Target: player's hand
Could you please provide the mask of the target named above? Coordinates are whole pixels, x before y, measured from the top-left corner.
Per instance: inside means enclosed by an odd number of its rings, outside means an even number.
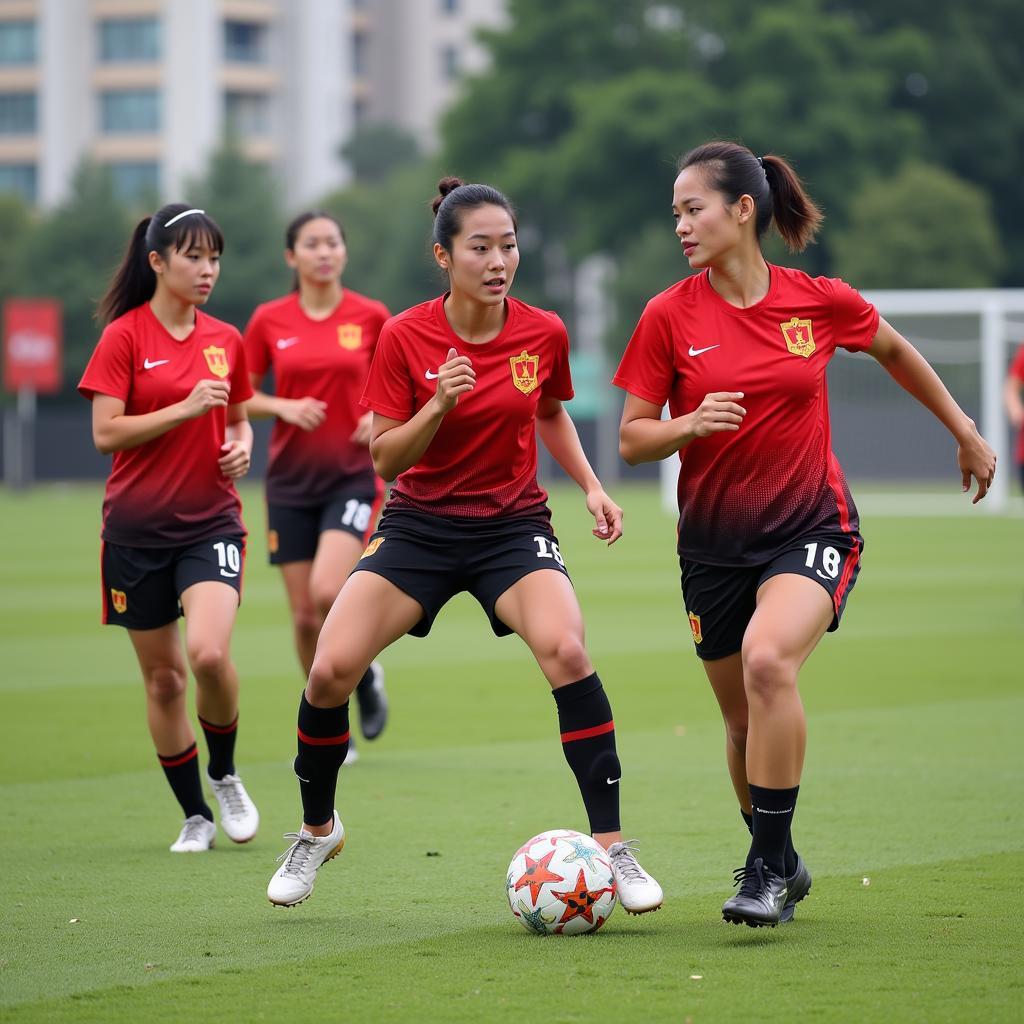
[[[435,399],[443,412],[451,411],[457,403],[460,396],[472,390],[475,385],[476,373],[468,356],[459,356],[455,348],[450,347],[446,361],[439,366]]]
[[[371,440],[373,415],[372,411],[368,411],[358,419],[356,428],[350,436],[350,439],[353,443],[364,446],[368,446]]]
[[[976,505],[986,494],[992,483],[996,466],[996,456],[993,450],[975,428],[973,434],[962,441],[957,450],[957,462],[962,474],[962,491],[969,492],[972,476],[977,480],[977,491],[971,503]]]
[[[738,431],[743,418],[746,414],[746,409],[736,403],[744,397],[743,392],[715,392],[707,394],[701,404],[690,416],[691,421],[689,433],[696,437],[704,437],[720,432]]]
[[[592,532],[594,536],[601,540],[605,540],[609,546],[623,535],[623,511],[607,494],[602,488],[598,487],[586,493],[586,504],[589,512],[595,517],[595,527]]]
[[[299,399],[286,400],[279,414],[279,418],[308,432],[313,431],[323,423],[326,417],[327,403],[311,397],[307,396]]]
[[[230,386],[226,380],[205,379],[197,382],[192,391],[181,403],[181,407],[186,419],[196,418],[217,407],[227,407],[229,400]]]
[[[251,455],[247,446],[239,440],[232,440],[221,445],[222,456],[218,459],[218,464],[224,476],[230,479],[236,479],[245,475],[250,467]]]

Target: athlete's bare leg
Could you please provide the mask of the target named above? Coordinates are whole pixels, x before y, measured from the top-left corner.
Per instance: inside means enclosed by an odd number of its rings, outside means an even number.
[[[310,585],[313,563],[312,559],[285,563],[280,565],[282,580],[285,587],[292,619],[293,631],[296,650],[303,673],[307,678],[311,667],[323,618],[313,602]]]
[[[225,725],[234,721],[238,711],[238,676],[230,657],[230,643],[238,608],[239,597],[234,588],[219,581],[203,581],[186,588],[181,595],[182,607],[185,613],[185,643],[188,661],[196,681],[196,710],[201,719],[217,725]]]
[[[703,662],[703,666],[719,705],[725,725],[726,739],[725,747],[727,764],[731,780],[741,808],[747,814],[751,814],[751,801],[746,770],[746,752],[748,725],[748,709],[741,653],[727,657]]]
[[[178,623],[174,621],[162,627],[148,630],[128,630],[142,673],[146,696],[147,722],[157,753],[167,756],[186,750],[197,741],[187,713],[186,704],[187,674],[179,637]]]

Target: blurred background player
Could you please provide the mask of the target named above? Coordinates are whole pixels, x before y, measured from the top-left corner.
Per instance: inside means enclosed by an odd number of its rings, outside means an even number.
[[[608,851],[621,903],[632,914],[656,910],[664,899],[659,884],[643,871],[619,830],[619,769],[611,707],[585,648],[581,612],[551,525],[546,492],[537,484],[537,436],[584,493],[596,536],[612,545],[622,533],[622,513],[595,476],[562,403],[573,397],[566,330],[558,317],[508,296],[519,263],[516,220],[507,198],[492,188],[445,178],[435,199],[434,256],[449,280],[450,292],[393,317],[383,329],[363,401],[374,411],[371,450],[378,474],[395,482],[382,521],[326,619],[299,712],[297,771],[303,804],[303,825],[267,888],[271,903],[292,906],[310,895],[319,866],[340,851],[346,834],[334,805],[337,774],[349,741],[348,697],[377,653],[406,633],[425,637],[445,602],[465,590],[480,602],[497,636],[517,633],[526,641],[554,692],[564,754],[576,777],[594,836]]]
[[[771,926],[789,918],[810,887],[812,877],[792,847],[791,828],[805,753],[806,722],[797,684],[798,671],[826,631],[835,630],[858,572],[863,544],[856,507],[831,448],[825,370],[837,347],[870,353],[904,389],[929,409],[954,435],[964,491],[977,479],[976,502],[984,496],[994,475],[995,455],[923,357],[855,291],[839,279],[811,278],[803,272],[765,263],[760,241],[772,222],[792,251],[801,251],[813,238],[822,216],[787,163],[777,156],[757,157],[745,147],[723,142],[699,146],[682,159],[674,186],[672,210],[683,251],[695,273],[649,301],[623,357],[614,382],[628,392],[621,423],[620,451],[631,465],[680,454],[678,547],[683,593],[695,644],[725,719],[727,764],[752,840],[745,865],[735,873],[739,892],[722,907],[725,920]],[[667,400],[671,419],[659,418]]]
[[[1004,400],[1011,426],[1016,434],[1015,455],[1022,489],[1024,489],[1024,345],[1020,345],[1009,369],[1004,386]]]
[[[165,775],[186,817],[172,852],[201,852],[212,847],[217,830],[202,791],[195,736],[186,711],[186,671],[176,619],[184,614],[187,659],[196,680],[196,707],[209,752],[207,778],[220,807],[221,827],[234,842],[248,842],[256,832],[260,818],[235,769],[234,752],[238,721],[238,677],[228,652],[241,593],[246,533],[234,484],[249,468],[253,435],[244,408],[251,391],[241,338],[235,328],[200,312],[218,279],[224,238],[217,224],[203,212],[180,203],[167,205],[137,225],[124,258],[97,312],[105,328],[78,388],[92,403],[93,437],[99,452],[114,454],[103,506],[102,551],[103,622],[126,627],[144,677],[149,728]]]
[[[297,216],[286,229],[285,261],[296,272],[293,292],[257,307],[245,331],[245,344],[254,392],[247,409],[254,418],[274,417],[266,482],[269,559],[280,567],[292,615],[296,649],[304,675],[308,677],[322,623],[374,527],[383,494],[383,482],[375,475],[368,449],[371,415],[358,406],[380,330],[389,314],[384,305],[342,286],[341,278],[348,260],[342,225],[330,214],[310,211]],[[378,737],[386,724],[387,704],[381,667],[374,661],[356,687],[362,733],[367,740]],[[273,372],[274,394],[259,389],[268,370]],[[347,763],[355,759],[355,745],[350,743]]]

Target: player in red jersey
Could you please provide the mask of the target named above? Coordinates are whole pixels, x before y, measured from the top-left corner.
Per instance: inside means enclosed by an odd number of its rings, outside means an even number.
[[[622,533],[622,511],[604,491],[583,453],[574,425],[561,404],[572,397],[566,330],[558,317],[508,296],[519,261],[515,218],[507,199],[493,188],[446,178],[435,201],[434,257],[449,278],[450,292],[392,318],[383,328],[363,400],[374,411],[371,451],[378,474],[395,482],[382,521],[327,617],[299,712],[297,771],[305,822],[267,889],[270,902],[290,907],[310,895],[318,867],[342,848],[345,833],[334,805],[337,774],[349,739],[347,699],[373,657],[404,634],[426,636],[439,609],[455,594],[468,590],[481,604],[496,635],[520,634],[553,688],[564,754],[577,779],[595,838],[606,848],[624,908],[635,914],[657,909],[663,899],[660,885],[645,873],[620,833],[618,787],[621,775],[609,702],[584,646],[582,617],[550,519],[545,493],[537,481],[537,432],[556,460],[584,492],[597,537],[612,545]]]
[[[1009,369],[1004,386],[1004,400],[1011,425],[1016,433],[1016,461],[1020,475],[1021,485],[1024,489],[1024,345],[1020,345]]]
[[[187,659],[196,680],[196,707],[209,751],[207,778],[220,807],[221,827],[234,842],[246,842],[254,836],[260,818],[234,767],[238,712],[238,677],[228,652],[240,597],[246,534],[234,481],[248,471],[253,437],[244,405],[252,393],[239,331],[201,312],[219,276],[223,237],[217,224],[202,211],[180,203],[167,205],[139,223],[97,315],[106,326],[78,388],[92,403],[93,437],[99,452],[114,454],[103,507],[102,552],[103,622],[126,627],[144,678],[149,729],[168,782],[186,817],[172,852],[201,852],[212,847],[217,830],[202,791],[195,736],[186,711],[186,671],[176,619],[184,614]]]
[[[649,301],[613,379],[627,394],[621,426],[620,452],[631,465],[679,454],[679,551],[683,592],[694,640],[725,720],[727,765],[753,841],[745,865],[735,874],[740,891],[722,907],[725,920],[772,926],[789,918],[810,887],[811,876],[792,846],[791,825],[804,759],[806,725],[797,685],[798,671],[826,631],[835,630],[859,568],[862,545],[856,508],[831,448],[825,370],[837,346],[868,353],[948,428],[956,439],[964,491],[977,479],[975,502],[984,497],[994,473],[995,455],[922,357],[856,292],[844,283],[765,263],[760,240],[773,222],[791,250],[800,251],[812,240],[822,217],[788,164],[778,156],[757,157],[744,147],[721,141],[700,146],[682,159],[675,182],[672,206],[677,233],[694,274]],[[659,419],[667,400],[671,419]]]
[[[255,392],[247,407],[252,417],[275,417],[265,484],[268,514],[268,545],[271,564],[279,565],[290,605],[297,651],[304,675],[308,677],[322,623],[374,527],[384,485],[375,474],[368,449],[371,415],[358,405],[380,330],[389,313],[383,304],[342,287],[341,278],[348,259],[342,225],[331,214],[309,211],[295,218],[286,230],[285,260],[295,270],[296,288],[289,295],[257,307],[245,332],[246,354]],[[374,661],[356,687],[362,733],[368,740],[378,737],[387,722],[387,704],[381,667]],[[274,373],[274,394],[259,390],[268,369]],[[350,743],[347,764],[355,759],[355,745]]]

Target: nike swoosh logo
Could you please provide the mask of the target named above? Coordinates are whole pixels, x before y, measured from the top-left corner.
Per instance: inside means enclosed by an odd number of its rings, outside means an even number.
[[[428,370],[425,373],[425,378],[428,380],[433,380],[439,378],[439,373],[434,373]]]
[[[169,359],[150,361],[147,357],[144,361],[144,369],[147,370],[169,363]]]
[[[280,350],[287,349],[300,341],[301,337],[289,337],[291,338],[278,339],[275,346]]]
[[[713,349],[720,347],[720,344],[716,344],[699,349],[695,349],[692,345],[689,348],[689,354],[691,357],[695,357]]]
[[[621,777],[615,779],[607,778],[606,779],[607,784],[610,785],[616,784],[620,781]]]

